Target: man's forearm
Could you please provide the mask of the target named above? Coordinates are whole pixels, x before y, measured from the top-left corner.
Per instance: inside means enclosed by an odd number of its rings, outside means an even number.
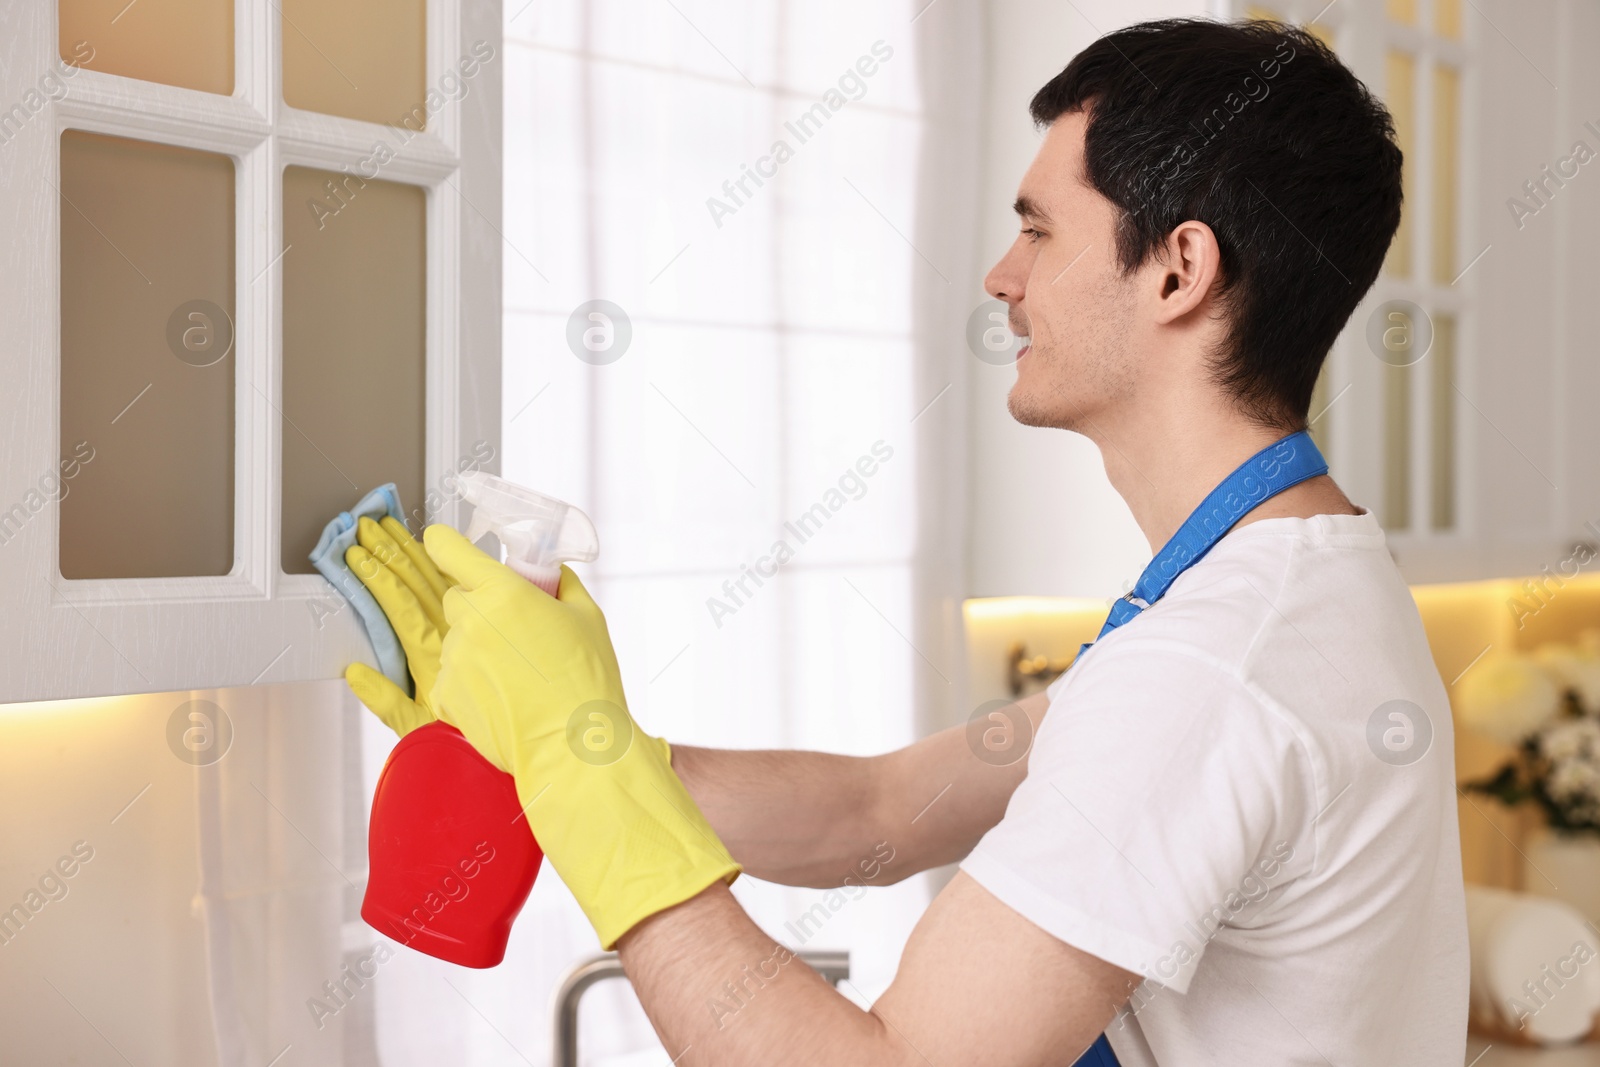
[[[785,884],[828,888],[845,884],[891,884],[925,869],[960,860],[1004,813],[1007,801],[1026,772],[1026,741],[1046,713],[1047,700],[1040,694],[1019,702],[1009,714],[1016,719],[1018,752],[973,747],[967,728],[954,727],[887,755],[865,758],[804,751],[726,750],[673,745],[672,766],[731,854],[754,877]]]
[[[623,966],[666,1051],[680,1067],[812,1067],[924,1067],[928,1064],[1004,1063],[1025,1067],[1046,1067],[1073,1062],[1104,1028],[1138,983],[1137,976],[1061,942],[1006,906],[971,879],[958,873],[923,915],[906,943],[893,984],[865,1011],[833,989],[793,953],[760,931],[720,880],[692,898],[640,922],[616,943]]]
[[[727,887],[719,882],[691,900],[641,923],[621,939],[617,947],[625,969],[666,1050],[681,1067],[713,1067],[750,1063],[860,1065],[883,1067],[920,1062],[914,1050],[877,1016],[846,999],[793,953],[764,934],[738,904]]]
[[[877,810],[884,783],[883,757],[864,758],[805,751],[729,750],[673,745],[672,766],[723,843],[748,874],[766,880],[795,886],[832,887],[864,878],[861,863],[870,859],[880,841]],[[869,870],[876,884],[886,884],[904,875]]]

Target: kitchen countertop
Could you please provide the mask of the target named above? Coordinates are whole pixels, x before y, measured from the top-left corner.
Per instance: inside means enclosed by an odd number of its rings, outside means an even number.
[[[1538,1049],[1517,1046],[1493,1044],[1469,1035],[1465,1063],[1470,1067],[1600,1067],[1600,1043],[1590,1042],[1562,1048]]]

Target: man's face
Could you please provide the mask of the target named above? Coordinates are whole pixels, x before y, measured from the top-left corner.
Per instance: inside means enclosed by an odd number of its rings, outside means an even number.
[[[1017,205],[1021,230],[1011,248],[986,276],[985,289],[1009,306],[1012,332],[1029,339],[1016,361],[1017,379],[1007,399],[1010,412],[1021,424],[1090,431],[1097,418],[1128,402],[1137,390],[1144,338],[1138,334],[1136,287],[1144,271],[1122,278],[1117,270],[1114,238],[1117,209],[1083,180],[1083,134],[1087,117],[1082,112],[1063,115],[1048,128],[1041,147],[1021,183]]]

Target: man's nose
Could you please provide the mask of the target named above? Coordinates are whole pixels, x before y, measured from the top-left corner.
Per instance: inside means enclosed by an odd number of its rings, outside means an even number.
[[[1024,297],[1024,282],[1025,274],[1020,270],[1013,250],[1008,250],[1007,254],[991,268],[984,280],[984,288],[989,295],[1015,307]]]

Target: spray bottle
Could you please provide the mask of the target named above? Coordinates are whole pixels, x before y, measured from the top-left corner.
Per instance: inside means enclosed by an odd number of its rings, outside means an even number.
[[[512,776],[493,767],[453,726],[439,720],[409,732],[392,751],[378,779],[369,826],[369,879],[360,914],[376,930],[428,954],[462,966],[486,968],[502,962],[512,923],[531,890],[543,858],[522,811]],[[480,471],[460,474],[462,497],[475,508],[465,536],[474,542],[491,531],[499,538],[508,566],[552,596],[557,595],[561,563],[593,561],[599,551],[593,522],[578,508]]]

